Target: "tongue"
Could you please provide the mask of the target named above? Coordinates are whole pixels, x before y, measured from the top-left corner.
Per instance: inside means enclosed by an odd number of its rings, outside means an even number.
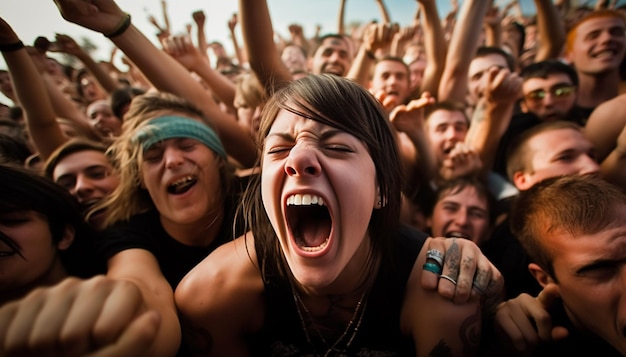
[[[305,247],[316,247],[322,245],[330,235],[331,221],[328,217],[320,218],[319,217],[315,218],[309,216],[309,217],[302,219],[299,223],[298,231],[301,242]]]

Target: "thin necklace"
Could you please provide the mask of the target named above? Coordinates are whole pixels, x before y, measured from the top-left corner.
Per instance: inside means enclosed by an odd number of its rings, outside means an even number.
[[[324,355],[324,357],[330,356],[331,352],[342,354],[346,353],[350,347],[358,332],[364,317],[368,301],[368,297],[369,288],[366,288],[360,298],[356,306],[352,317],[341,336],[331,345],[325,340],[318,328],[313,325],[313,318],[310,312],[302,300],[292,283],[292,292],[298,315],[300,319],[305,336],[309,345],[316,349],[315,345],[311,340],[305,320],[301,308],[305,312],[313,327],[320,339],[328,348]],[[344,348],[339,348],[340,343],[347,338],[348,340]],[[348,335],[349,331],[350,334],[348,339]]]

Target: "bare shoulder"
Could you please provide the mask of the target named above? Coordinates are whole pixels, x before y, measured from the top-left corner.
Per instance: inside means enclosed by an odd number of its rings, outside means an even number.
[[[425,249],[422,249],[414,265],[408,281],[401,314],[401,328],[404,333],[413,337],[418,356],[437,355],[472,355],[476,349],[480,340],[481,324],[480,301],[472,301],[461,304],[456,304],[438,294],[436,290],[425,290],[421,284],[422,274],[429,274],[422,267],[426,260],[425,255]]]
[[[231,321],[233,325],[252,323],[254,325],[261,322],[262,302],[263,282],[256,264],[256,256],[254,248],[254,239],[249,232],[248,234],[238,238],[219,247],[187,274],[177,287],[175,293],[175,300],[181,315],[189,321],[207,321],[206,318],[213,317],[223,326],[225,320]],[[243,320],[238,322],[238,316]],[[221,317],[229,317],[222,320]]]

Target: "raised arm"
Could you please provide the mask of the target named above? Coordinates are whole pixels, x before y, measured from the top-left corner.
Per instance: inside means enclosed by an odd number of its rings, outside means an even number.
[[[507,69],[491,68],[487,74],[488,80],[483,98],[478,103],[475,110],[471,125],[467,134],[465,141],[471,148],[477,151],[483,164],[482,171],[483,177],[486,177],[488,172],[492,169],[496,152],[500,139],[506,130],[510,122],[516,101],[520,97],[521,93],[522,79],[516,74],[511,72]]]
[[[91,73],[101,87],[109,94],[119,88],[118,84],[115,81],[104,68],[104,67],[95,62],[94,60],[74,39],[67,35],[63,34],[56,34],[56,41],[59,46],[55,51],[65,53],[73,56],[80,60],[88,71]]]
[[[256,158],[256,148],[249,136],[230,116],[222,111],[201,86],[191,77],[186,69],[174,59],[155,47],[141,32],[130,23],[130,16],[124,13],[113,0],[107,0],[99,1],[97,6],[91,3],[77,2],[70,0],[55,0],[63,16],[67,20],[105,34],[136,64],[156,88],[183,97],[199,107],[210,120],[217,130],[228,153],[246,167],[253,166]]]
[[[214,94],[227,106],[235,110],[233,104],[235,93],[235,85],[226,77],[212,68],[210,63],[207,58],[202,56],[197,49],[192,43],[190,38],[186,35],[171,36],[163,41],[164,50],[171,56],[188,69],[200,76],[211,89]]]
[[[235,12],[228,21],[228,26],[236,57],[239,65],[243,66],[246,62],[243,52],[239,44],[238,38],[237,38],[235,30],[238,22],[238,16]]]
[[[560,57],[565,41],[565,35],[564,21],[560,17],[556,7],[551,0],[534,0],[537,11],[537,28],[539,40],[535,61],[542,61],[550,59],[555,59]]]
[[[468,88],[468,77],[469,65],[477,50],[481,27],[475,24],[482,24],[485,15],[490,2],[483,0],[466,0],[462,4],[459,21],[456,25],[449,44],[449,50],[446,58],[445,65],[439,87],[437,100],[442,101],[464,102]]]
[[[626,94],[622,94],[599,105],[592,113],[589,118],[585,127],[585,135],[592,143],[596,151],[596,157],[599,163],[606,159],[611,152],[615,149],[618,136],[622,129],[626,124],[626,116],[622,111],[626,103]]]
[[[356,56],[346,77],[366,87],[369,87],[370,75],[372,69],[376,62],[376,58],[375,53],[380,49],[390,46],[394,36],[397,31],[397,27],[387,24],[371,23],[365,30],[362,41]]]
[[[425,70],[421,88],[421,92],[428,92],[433,95],[437,95],[441,77],[443,73],[446,60],[447,46],[443,29],[438,13],[435,0],[418,0],[423,17],[422,25],[425,36],[424,41],[425,50],[427,58],[427,64]],[[416,92],[412,97],[417,97],[415,94],[420,95]]]
[[[205,22],[206,18],[204,13],[201,9],[192,13],[192,18],[196,24],[197,30],[197,46],[202,56],[208,59],[207,48],[208,50],[208,45],[206,40],[205,29]]]
[[[58,147],[66,141],[56,121],[56,116],[50,99],[47,94],[42,78],[23,44],[10,26],[0,17],[0,47],[4,59],[7,65],[15,92],[25,113],[26,121],[30,135],[37,149],[44,160]]]
[[[340,0],[340,7],[338,15],[338,22],[337,33],[341,35],[345,35],[346,34],[345,29],[345,13],[346,1],[348,0]]]
[[[386,24],[390,24],[391,20],[388,9],[386,7],[383,0],[375,0],[376,3],[378,7],[382,17],[382,23]]]
[[[276,49],[276,46],[273,40],[273,29],[269,9],[265,0],[239,0],[239,12],[241,19],[241,25],[245,47],[247,52],[250,65],[265,89],[269,93],[273,93],[275,89],[291,80],[291,75],[288,70],[282,62]]]

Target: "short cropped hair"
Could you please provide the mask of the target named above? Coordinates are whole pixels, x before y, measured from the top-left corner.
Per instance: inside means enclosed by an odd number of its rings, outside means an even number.
[[[574,41],[576,37],[576,32],[579,26],[583,23],[589,20],[597,18],[604,18],[609,17],[621,19],[622,21],[626,23],[624,16],[618,11],[613,9],[599,9],[595,10],[584,16],[571,27],[567,33],[565,48],[565,52],[570,52],[573,48]]]
[[[579,82],[577,73],[573,67],[558,60],[545,60],[528,65],[521,71],[520,75],[524,81],[534,78],[539,78],[546,79],[549,75],[556,74],[564,74],[568,76],[574,86],[578,86]]]
[[[626,195],[617,187],[597,177],[588,175],[567,175],[543,180],[526,191],[522,191],[512,206],[510,217],[511,229],[533,261],[544,269],[554,280],[558,281],[554,273],[553,258],[558,252],[551,251],[545,244],[546,239],[553,234],[568,234],[572,240],[581,235],[590,235],[625,224],[618,215],[616,207],[626,205]]]

